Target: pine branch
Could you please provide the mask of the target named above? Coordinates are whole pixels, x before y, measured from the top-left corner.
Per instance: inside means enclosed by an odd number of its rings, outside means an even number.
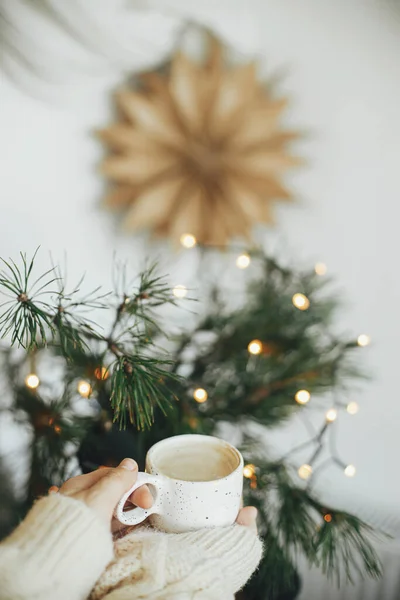
[[[319,566],[329,578],[335,577],[339,585],[342,577],[352,582],[355,572],[374,578],[380,577],[382,573],[379,559],[371,543],[372,528],[354,516],[323,505],[306,489],[301,488],[295,484],[284,462],[270,462],[262,457],[251,454],[247,456],[256,466],[255,474],[245,487],[246,502],[257,506],[261,515],[260,533],[268,546],[272,542],[275,549],[277,560],[285,554],[289,566],[300,552],[306,557],[311,565]],[[269,550],[269,557],[263,557],[270,564],[272,550]],[[271,578],[271,572],[264,576]],[[272,584],[265,581],[265,585]]]
[[[171,289],[163,278],[157,276],[154,265],[141,273],[137,285],[126,283],[126,269],[122,269],[120,280],[124,289],[116,289],[113,294],[100,294],[100,287],[88,295],[79,296],[82,279],[70,293],[66,291],[64,279],[57,268],[51,269],[31,284],[36,252],[29,264],[25,255],[21,254],[22,265],[18,265],[13,261],[3,261],[5,268],[0,275],[0,290],[6,298],[3,305],[5,309],[0,318],[0,333],[1,337],[10,336],[10,344],[20,346],[31,352],[49,346],[59,349],[63,357],[71,363],[93,354],[95,347],[102,347],[100,354],[107,370],[112,373],[110,402],[115,410],[115,420],[125,428],[128,421],[141,429],[152,425],[154,418],[154,408],[159,407],[164,413],[174,398],[164,383],[165,379],[171,376],[168,370],[170,363],[166,360],[149,358],[148,349],[152,347],[154,334],[160,330],[154,310],[165,303],[176,304]],[[115,311],[113,324],[108,334],[104,334],[97,325],[86,316],[94,309]],[[40,300],[44,295],[47,301]]]
[[[141,358],[140,361],[134,356],[123,355],[118,357],[113,366],[112,381],[111,405],[114,410],[114,420],[118,422],[121,428],[126,428],[127,422],[133,423],[140,430],[150,428],[154,421],[154,413],[155,407],[159,407],[164,416],[171,404],[170,399],[171,395],[164,383],[166,378],[175,377],[165,369],[157,365],[171,365],[170,361],[164,361]]]

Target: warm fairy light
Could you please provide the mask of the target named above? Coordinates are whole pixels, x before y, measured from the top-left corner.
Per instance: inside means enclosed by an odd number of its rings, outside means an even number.
[[[255,474],[255,470],[256,468],[254,464],[246,464],[243,470],[243,474],[245,478],[251,479]]]
[[[302,464],[298,470],[298,474],[300,478],[305,480],[310,478],[311,475],[313,470],[311,466],[307,464]]]
[[[358,346],[363,347],[367,346],[370,344],[371,340],[370,336],[366,334],[362,334],[358,336],[357,341]]]
[[[293,295],[292,300],[293,305],[297,308],[303,311],[308,309],[310,305],[310,301],[309,300],[304,294],[300,293],[297,293]]]
[[[92,391],[92,387],[91,387],[90,383],[84,380],[82,380],[78,382],[78,384],[77,388],[79,393],[82,397],[87,398],[89,397]]]
[[[105,380],[109,377],[109,373],[107,368],[104,366],[100,366],[102,367],[96,367],[95,371],[94,369],[94,374],[97,380]]]
[[[61,432],[61,427],[58,425],[57,424],[54,428],[54,431],[58,434],[62,433]]]
[[[326,413],[325,417],[327,422],[333,422],[336,420],[337,416],[337,410],[334,408],[330,408]]]
[[[259,340],[252,340],[248,345],[248,351],[250,354],[257,355],[261,353],[262,349],[262,342]]]
[[[298,390],[296,394],[295,393],[295,398],[296,402],[300,404],[304,404],[308,403],[311,397],[310,391],[306,390]]]
[[[321,276],[325,275],[327,271],[327,267],[324,263],[320,262],[318,262],[317,264],[316,262],[314,269],[316,274]]]
[[[324,515],[324,520],[325,522],[330,523],[332,520],[332,515],[328,513]]]
[[[192,248],[196,245],[197,241],[195,236],[189,233],[185,233],[180,236],[180,241],[181,245],[188,249]]]
[[[177,298],[184,298],[187,294],[187,288],[183,285],[176,285],[173,289],[173,295]]]
[[[35,389],[39,386],[40,382],[39,378],[36,374],[32,373],[31,372],[25,379],[25,385],[31,389]]]
[[[354,476],[356,473],[356,469],[354,465],[350,464],[344,469],[344,474],[348,477],[354,477]]]
[[[194,391],[193,395],[194,399],[199,403],[204,403],[208,398],[208,394],[206,390],[202,388],[198,388]]]
[[[249,255],[245,253],[239,255],[236,260],[236,266],[241,269],[246,269],[250,264],[251,260]]]
[[[355,415],[359,410],[359,405],[355,402],[353,401],[348,404],[346,408],[347,412],[351,415]]]

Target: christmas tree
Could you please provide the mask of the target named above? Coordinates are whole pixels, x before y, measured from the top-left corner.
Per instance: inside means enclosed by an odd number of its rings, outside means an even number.
[[[333,446],[327,455],[327,443],[340,410],[355,412],[357,406],[343,403],[342,392],[363,375],[358,363],[358,349],[369,342],[367,336],[349,340],[335,334],[333,324],[338,301],[327,292],[323,264],[303,273],[283,266],[259,249],[240,254],[236,264],[243,269],[252,261],[257,264],[257,277],[249,283],[244,301],[229,309],[219,286],[213,288],[194,325],[179,335],[169,336],[160,312],[167,305],[177,305],[189,292],[183,285],[172,288],[153,266],[144,270],[134,282],[129,282],[124,267],[116,267],[114,291],[104,295],[99,288],[89,295],[80,294],[81,282],[69,291],[58,268],[54,268],[34,279],[35,261],[21,254],[21,261],[4,260],[0,278],[1,305],[0,332],[5,341],[1,351],[2,409],[29,432],[29,473],[23,493],[17,497],[7,476],[7,464],[1,464],[3,485],[1,491],[1,535],[5,535],[27,511],[35,498],[79,471],[88,472],[102,465],[115,465],[126,456],[133,456],[143,469],[145,453],[152,444],[166,437],[184,433],[221,434],[231,426],[246,461],[244,472],[245,502],[259,509],[259,531],[265,542],[265,555],[260,568],[240,597],[259,600],[295,597],[299,584],[295,558],[301,554],[330,577],[351,579],[355,571],[374,578],[380,575],[380,565],[370,539],[371,529],[355,516],[321,503],[312,488],[316,474],[327,463],[333,463],[351,477],[356,469],[342,460]],[[320,429],[301,446],[310,454],[306,464],[296,464],[296,447],[281,457],[270,454],[265,445],[265,433],[300,411],[307,411],[314,398],[333,394],[334,402],[322,416]],[[94,311],[105,311],[102,324],[90,318]]]

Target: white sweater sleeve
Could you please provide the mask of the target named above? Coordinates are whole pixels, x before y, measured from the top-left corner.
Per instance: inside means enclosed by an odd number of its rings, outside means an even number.
[[[233,600],[235,592],[242,588],[257,567],[262,555],[262,545],[255,533],[247,528],[236,525],[231,527],[210,529],[183,534],[167,534],[144,528],[132,532],[115,544],[115,558],[110,564],[98,582],[91,596],[91,600],[132,600],[136,598],[155,600]]]
[[[108,529],[89,508],[79,501],[58,495],[52,495],[37,502],[24,521],[0,547],[0,600],[87,600],[93,587],[91,600],[134,600],[138,598],[152,600],[233,600],[234,593],[243,586],[257,566],[262,554],[261,542],[253,532],[238,525],[226,528],[218,528],[183,534],[167,534],[144,528],[134,531],[117,542],[113,550],[111,535]]]
[[[11,535],[0,546],[0,600],[86,600],[92,588],[113,556],[113,545],[110,531],[97,517],[94,513],[81,502],[58,494],[54,494],[38,501],[24,520]]]

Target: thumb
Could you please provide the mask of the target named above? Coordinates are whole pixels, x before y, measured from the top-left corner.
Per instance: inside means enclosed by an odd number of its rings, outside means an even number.
[[[127,458],[121,462],[119,466],[111,470],[88,490],[86,500],[86,504],[96,511],[99,515],[110,522],[115,508],[122,495],[126,492],[133,486],[137,478],[138,466],[134,460]]]

